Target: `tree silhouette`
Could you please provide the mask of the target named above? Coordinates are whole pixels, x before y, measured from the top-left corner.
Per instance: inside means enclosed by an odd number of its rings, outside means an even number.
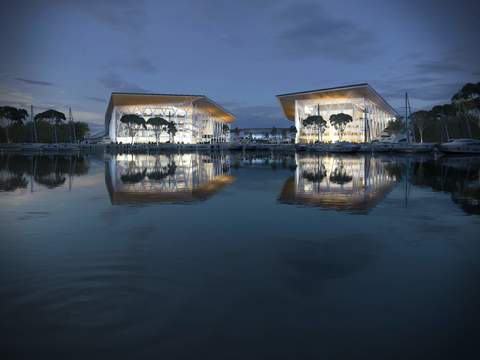
[[[316,183],[321,183],[324,178],[326,177],[327,173],[324,165],[322,164],[321,163],[321,168],[316,171],[306,171],[308,170],[303,171],[302,176],[305,179],[311,182]]]
[[[223,124],[222,127],[222,131],[225,138],[225,142],[226,140],[226,136],[230,133],[230,129],[228,125],[227,124]]]
[[[6,132],[7,143],[11,142],[10,141],[9,134],[9,128],[14,122],[22,124],[25,119],[27,118],[28,114],[28,112],[24,109],[18,109],[14,107],[8,106],[2,106],[4,107],[0,107],[0,118],[7,120],[7,124],[5,128]]]
[[[340,113],[338,114],[334,114],[330,116],[329,120],[332,125],[338,133],[341,141],[343,138],[344,132],[346,127],[349,123],[353,121],[353,118],[349,115],[344,113]]]
[[[465,122],[467,129],[469,137],[472,137],[472,130],[471,128],[474,122],[479,119],[480,111],[480,82],[475,84],[471,83],[468,83],[462,87],[463,88],[452,97],[452,103],[455,105],[457,117]],[[480,125],[480,122],[476,123]]]
[[[173,121],[169,121],[167,127],[167,133],[171,136],[172,140],[172,144],[174,142],[175,134],[177,133],[177,129],[175,123]]]
[[[347,174],[347,173],[344,167],[343,162],[341,162],[338,167],[336,167],[334,171],[331,173],[330,177],[330,181],[339,185],[343,185],[348,183],[352,181],[353,177]]]
[[[159,181],[169,176],[171,176],[175,174],[176,170],[176,165],[174,161],[170,162],[166,167],[156,168],[151,172],[147,174],[148,178],[152,180]]]
[[[423,143],[423,137],[424,131],[427,126],[428,121],[430,116],[430,112],[423,110],[415,112],[411,116],[411,117],[413,124],[417,129],[419,133],[420,137],[420,142]]]
[[[56,144],[58,141],[57,133],[57,129],[56,126],[66,120],[66,117],[64,113],[57,111],[53,109],[49,109],[49,110],[43,112],[36,115],[34,119],[35,121],[39,120],[43,120],[47,121],[50,125],[50,127],[53,123],[54,133],[54,140]]]
[[[142,170],[144,171],[138,172],[129,172],[125,174],[121,175],[120,180],[121,178],[122,183],[129,184],[134,184],[142,181],[145,177],[147,170],[147,169]]]
[[[125,124],[126,127],[130,137],[131,135],[131,142],[133,145],[134,138],[140,127],[142,127],[146,130],[146,122],[144,118],[138,115],[134,114],[125,114],[121,117],[120,122],[124,124]]]
[[[323,140],[323,135],[327,127],[327,123],[323,118],[321,115],[311,115],[304,119],[302,123],[305,127],[313,127],[317,129],[318,135],[318,140],[319,142]]]
[[[153,117],[149,119],[148,118],[147,124],[149,124],[154,130],[157,145],[158,145],[160,136],[162,131],[166,130],[166,129],[168,125],[168,121],[165,119],[161,117]]]

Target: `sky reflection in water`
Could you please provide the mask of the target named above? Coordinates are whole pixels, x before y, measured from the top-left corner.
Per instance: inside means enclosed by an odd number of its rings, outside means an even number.
[[[156,353],[169,358],[189,358],[193,355],[210,358],[288,358],[313,356],[361,358],[365,353],[384,358],[394,353],[403,358],[472,354],[479,317],[479,297],[480,157],[387,157],[260,153],[209,154],[186,154],[35,157],[2,154],[0,176],[0,308],[2,340],[1,350],[9,355],[74,357],[83,358],[88,356],[149,357]]]

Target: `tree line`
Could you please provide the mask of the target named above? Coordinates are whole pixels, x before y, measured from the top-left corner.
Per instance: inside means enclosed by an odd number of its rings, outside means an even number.
[[[480,138],[480,82],[475,84],[468,83],[462,87],[460,91],[453,95],[450,103],[435,106],[429,110],[421,110],[412,113],[409,118],[410,126],[410,130],[416,142],[431,142],[438,143],[447,141],[453,138]],[[386,130],[392,133],[399,133],[405,131],[405,121],[401,119],[397,119],[389,124]]]
[[[51,109],[39,113],[34,116],[32,121],[28,121],[29,115],[28,111],[24,109],[7,106],[2,106],[0,109],[0,118],[2,122],[0,129],[0,142],[5,143],[26,143],[28,142],[53,143],[78,142],[84,139],[89,130],[88,124],[81,122],[67,121],[64,113]]]

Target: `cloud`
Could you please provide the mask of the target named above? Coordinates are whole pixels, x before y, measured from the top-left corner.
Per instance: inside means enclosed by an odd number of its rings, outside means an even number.
[[[123,79],[116,73],[111,72],[99,78],[98,80],[103,86],[109,90],[114,91],[122,91],[143,92],[147,92],[147,90],[134,83],[127,81]]]
[[[0,101],[2,104],[17,105],[27,106],[28,105],[35,104],[37,101],[33,96],[27,93],[10,88],[2,87],[0,90]]]
[[[106,101],[106,99],[105,98],[101,98],[92,96],[85,96],[85,99],[92,101],[101,103],[105,103]]]
[[[28,84],[32,85],[49,86],[54,86],[54,83],[50,82],[35,80],[20,77],[16,77],[15,80]]]
[[[462,53],[456,53],[454,57],[447,53],[436,57],[428,58],[423,58],[422,53],[415,56],[410,56],[405,62],[396,68],[390,70],[383,78],[373,82],[378,88],[381,94],[392,101],[403,105],[405,93],[407,91],[413,106],[420,104],[420,108],[428,108],[428,106],[443,103],[449,103],[452,96],[467,82],[471,81],[471,77],[473,66],[463,58]]]
[[[449,103],[451,98],[466,82],[457,79],[431,78],[420,75],[418,77],[410,76],[401,77],[393,79],[382,79],[374,82],[376,88],[395,109],[401,113],[405,111],[404,105],[405,93],[406,91],[410,99],[410,103],[413,111],[421,109],[429,109],[433,106],[438,104]]]
[[[416,69],[417,70],[422,73],[436,74],[443,75],[446,73],[452,73],[463,72],[466,70],[465,67],[455,62],[449,62],[448,60],[442,61],[435,60],[431,61],[427,61],[419,63],[415,65]]]
[[[280,17],[279,21],[288,22],[292,24],[280,32],[277,38],[277,43],[281,50],[289,57],[301,58],[318,56],[346,62],[362,62],[369,58],[376,51],[375,44],[375,38],[371,32],[348,20],[337,18],[333,15],[328,13],[318,4],[309,2],[294,3],[286,7]]]

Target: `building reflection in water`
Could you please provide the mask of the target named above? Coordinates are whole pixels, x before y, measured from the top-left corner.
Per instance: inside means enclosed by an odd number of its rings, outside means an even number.
[[[105,179],[112,204],[146,203],[151,202],[168,203],[189,202],[206,200],[234,180],[230,170],[242,169],[254,171],[272,170],[272,177],[276,170],[288,170],[296,175],[285,181],[278,200],[283,203],[350,211],[358,213],[366,213],[380,202],[399,180],[404,187],[405,199],[409,197],[411,186],[428,188],[449,194],[452,201],[467,214],[480,214],[480,157],[470,156],[447,156],[436,159],[430,156],[383,156],[379,158],[368,155],[356,155],[289,154],[269,152],[255,152],[235,153],[228,154],[200,154],[196,153],[147,155],[105,155]],[[33,192],[66,188],[73,189],[76,177],[84,176],[92,171],[92,165],[101,159],[91,155],[71,154],[16,154],[0,153],[0,192]],[[280,172],[275,176],[283,176],[284,172]]]
[[[307,154],[303,155],[297,154],[295,176],[288,179],[285,183],[278,200],[283,203],[350,211],[352,212],[365,213],[377,205],[393,187],[398,178],[396,171],[392,171],[391,165],[370,156],[329,156]]]
[[[230,173],[230,162],[228,156],[220,154],[212,155],[193,153],[171,153],[169,154],[129,154],[113,155],[105,163],[106,167],[105,172],[106,183],[112,204],[159,203],[179,203],[201,201],[207,200],[225,186],[233,182],[234,178]]]

